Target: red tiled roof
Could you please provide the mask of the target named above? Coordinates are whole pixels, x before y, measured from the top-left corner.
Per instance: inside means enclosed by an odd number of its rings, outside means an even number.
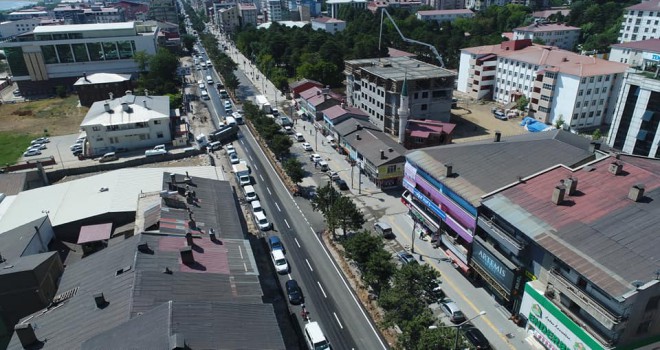
[[[79,237],[77,243],[78,244],[93,242],[109,239],[111,235],[112,231],[112,223],[106,223],[104,224],[90,225],[81,227]]]
[[[442,133],[451,134],[456,126],[455,124],[442,122],[433,120],[409,120],[408,122],[407,129],[411,131],[411,136],[420,137],[428,137],[432,133]]]
[[[612,47],[631,49],[635,50],[660,53],[660,39],[649,39],[647,40],[637,41],[622,43],[613,44]]]
[[[310,87],[310,88],[300,92],[300,97],[306,100],[312,97],[317,95],[319,93],[323,94],[322,93],[322,89],[318,87],[314,86],[312,87]]]
[[[328,119],[333,120],[337,118],[345,115],[350,114],[354,116],[361,116],[368,117],[368,115],[358,108],[346,106],[342,107],[341,105],[336,105],[324,110],[323,109],[323,113]]]
[[[652,11],[660,11],[660,0],[650,0],[648,1],[643,1],[640,3],[626,8],[626,10],[631,10]]]

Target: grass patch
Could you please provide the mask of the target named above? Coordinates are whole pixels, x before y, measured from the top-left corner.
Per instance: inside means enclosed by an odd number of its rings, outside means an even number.
[[[31,140],[35,138],[33,135],[25,134],[18,134],[10,132],[0,132],[0,166],[10,165],[15,164],[17,160],[27,148],[30,144]]]
[[[89,108],[78,106],[78,97],[75,95],[64,98],[52,98],[34,101],[20,103],[0,105],[0,132],[5,131],[26,134],[30,134],[37,137],[47,134],[51,136],[65,135],[79,132],[80,125]]]

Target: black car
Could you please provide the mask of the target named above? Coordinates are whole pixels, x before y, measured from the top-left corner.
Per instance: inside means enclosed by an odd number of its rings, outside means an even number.
[[[472,344],[479,350],[486,349],[491,349],[490,345],[488,341],[481,331],[473,326],[464,328],[465,336],[468,340]]]
[[[287,281],[285,285],[289,301],[291,304],[296,305],[303,303],[304,299],[302,291],[298,284],[296,280],[292,279]]]
[[[335,182],[340,190],[349,190],[349,188],[346,182],[342,179],[336,179]]]

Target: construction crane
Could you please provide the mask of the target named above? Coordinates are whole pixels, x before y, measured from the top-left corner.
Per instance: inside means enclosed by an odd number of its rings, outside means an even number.
[[[384,19],[383,14],[387,15],[387,16],[402,39],[404,41],[410,43],[422,45],[428,47],[435,55],[437,59],[440,63],[440,67],[443,68],[445,67],[444,62],[442,57],[434,46],[430,44],[423,42],[407,38],[402,33],[395,21],[387,11],[384,7],[381,11],[381,20],[379,40],[379,51],[381,48],[382,37],[383,25],[383,21]]]

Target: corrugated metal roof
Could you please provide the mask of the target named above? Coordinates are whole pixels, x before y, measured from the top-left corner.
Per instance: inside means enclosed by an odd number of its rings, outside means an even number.
[[[35,219],[11,230],[9,230],[0,234],[0,254],[6,261],[6,263],[10,263],[17,258],[22,256],[27,247],[34,238],[36,234],[35,226],[40,227],[46,218],[45,214],[41,213],[41,217]]]
[[[164,172],[172,172],[183,174],[187,171],[193,176],[217,180],[225,180],[224,175],[212,166],[198,166],[194,167],[131,168],[127,168],[103,173],[71,181],[26,191],[19,193],[11,206],[0,220],[0,232],[4,232],[22,225],[26,222],[43,217],[43,211],[48,211],[53,227],[106,213],[119,212],[136,212],[138,196],[143,192],[156,192],[162,190],[162,177]],[[103,187],[109,190],[104,192],[99,191]]]
[[[574,165],[589,159],[593,154],[588,151],[590,141],[585,138],[558,129],[546,132],[525,134],[504,138],[499,142],[485,141],[438,146],[410,152],[406,156],[407,160],[431,175],[475,206],[479,206],[482,196],[514,182],[518,181],[518,177],[525,177],[559,164]],[[444,164],[453,164],[453,176],[448,178],[437,175],[444,173]]]

